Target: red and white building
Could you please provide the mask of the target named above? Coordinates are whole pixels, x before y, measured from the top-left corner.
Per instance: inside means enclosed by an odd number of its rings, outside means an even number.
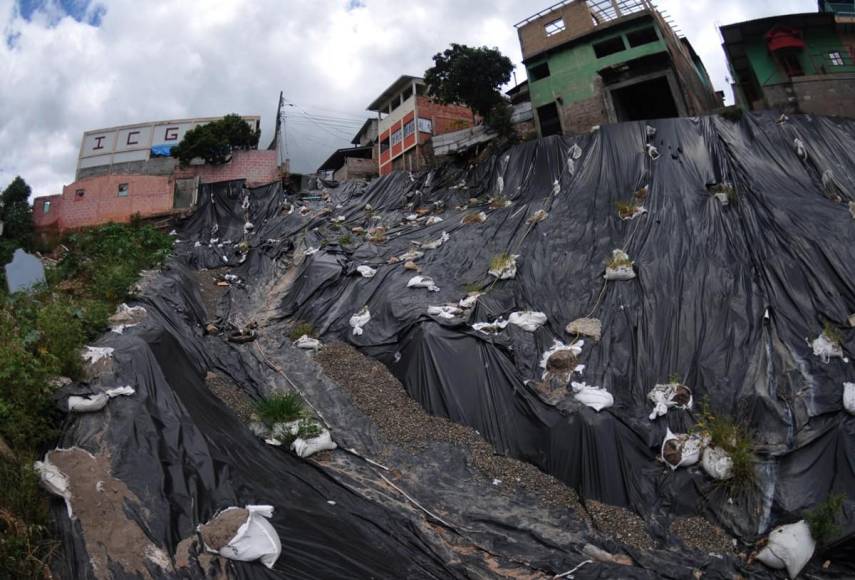
[[[279,152],[279,142],[276,138],[271,149],[235,151],[227,163],[220,165],[193,164],[182,168],[169,154],[171,147],[178,144],[186,132],[197,126],[219,119],[219,117],[172,120],[122,126],[85,132],[82,139],[74,183],[64,186],[61,194],[34,198],[33,204],[34,226],[40,230],[54,230],[60,232],[111,222],[127,222],[135,215],[151,217],[184,210],[196,204],[199,184],[242,179],[246,180],[248,186],[261,185],[279,180],[287,167],[283,167]],[[259,130],[260,116],[243,116],[244,120],[255,129]]]
[[[472,127],[475,123],[474,113],[463,105],[442,105],[433,101],[427,94],[424,79],[406,75],[400,77],[369,105],[368,110],[378,113],[378,171],[381,176],[389,174],[392,170],[416,170],[429,166],[431,155],[430,140],[434,136]]]

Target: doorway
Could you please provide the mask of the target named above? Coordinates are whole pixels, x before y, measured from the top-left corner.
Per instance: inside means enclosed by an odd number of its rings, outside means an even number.
[[[553,135],[562,135],[562,130],[557,106],[554,102],[537,108],[537,115],[540,125],[541,137]]]
[[[618,122],[648,120],[675,117],[679,117],[679,110],[670,86],[667,76],[661,76],[612,90],[610,92]]]

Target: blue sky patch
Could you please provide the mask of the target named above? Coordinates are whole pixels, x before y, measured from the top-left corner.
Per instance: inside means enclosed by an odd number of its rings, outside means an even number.
[[[66,15],[76,20],[96,27],[100,25],[106,10],[102,4],[93,4],[92,0],[17,0],[16,6],[21,17],[30,21],[36,12],[43,11],[53,14],[52,4],[59,9],[60,14],[54,15],[50,24],[55,25],[59,19]]]

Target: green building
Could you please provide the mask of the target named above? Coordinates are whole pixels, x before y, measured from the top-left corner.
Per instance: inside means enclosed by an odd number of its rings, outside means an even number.
[[[749,110],[776,109],[791,113],[797,112],[836,116],[855,117],[855,0],[844,2],[828,2],[821,0],[818,4],[819,12],[777,16],[732,24],[721,27],[724,48],[733,78],[734,95],[738,104]]]
[[[721,106],[721,97],[716,95],[703,64],[686,39],[678,37],[664,16],[647,0],[568,0],[554,5],[516,24],[529,83],[529,89],[539,133],[543,135],[585,132],[602,123],[694,115],[710,111]]]

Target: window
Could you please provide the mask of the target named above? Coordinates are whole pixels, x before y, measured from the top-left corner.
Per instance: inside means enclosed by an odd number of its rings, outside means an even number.
[[[841,53],[836,51],[834,52],[830,52],[828,56],[831,62],[832,66],[844,66],[845,62]]]
[[[390,146],[390,143],[388,137],[380,142],[380,152],[382,153],[387,152]]]
[[[659,40],[656,30],[652,27],[648,27],[643,29],[627,33],[626,36],[630,47],[636,47],[656,42]]]
[[[77,189],[75,192],[75,199],[78,200],[83,198],[85,194],[85,190],[83,189]]]
[[[44,201],[43,204],[43,213],[45,214],[49,213],[50,209],[51,203],[50,201]]]
[[[558,19],[550,22],[545,25],[544,28],[547,37],[554,35],[561,32],[565,30],[565,24],[563,18]]]
[[[404,137],[411,135],[415,132],[415,120],[411,120],[405,124],[403,129],[403,133]]]
[[[550,76],[550,70],[548,62],[544,62],[530,68],[528,72],[529,77],[533,81],[537,81],[546,78]]]
[[[412,96],[412,86],[406,88],[403,93],[402,96],[402,101],[406,101],[407,100]]]
[[[625,50],[625,46],[622,37],[615,37],[592,45],[597,58],[601,58]]]
[[[117,196],[120,197],[127,197],[128,195],[128,184],[126,183],[122,183],[118,185]]]
[[[801,76],[804,74],[801,63],[796,52],[778,51],[777,55],[780,63],[788,77]]]
[[[402,132],[400,129],[392,133],[392,134],[390,138],[391,145],[395,145],[400,143],[402,140]]]
[[[420,118],[418,120],[418,128],[419,132],[428,133],[432,133],[432,119]]]

